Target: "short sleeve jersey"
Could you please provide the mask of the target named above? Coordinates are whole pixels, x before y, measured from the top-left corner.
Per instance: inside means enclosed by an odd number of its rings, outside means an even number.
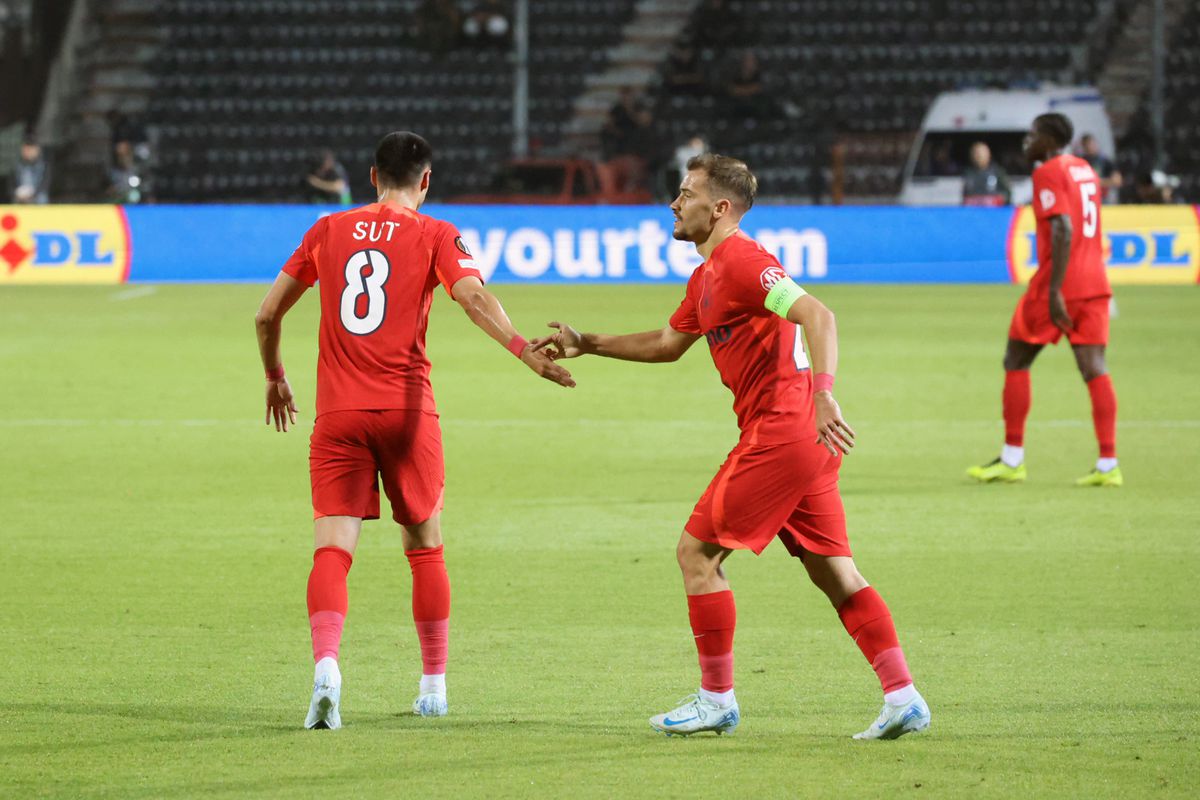
[[[316,414],[344,410],[418,409],[435,411],[425,339],[433,291],[439,283],[449,292],[457,280],[470,276],[482,279],[455,226],[408,209],[374,204],[324,217],[312,226],[282,270],[310,287],[319,281],[321,308],[317,378]]]
[[[1083,158],[1065,154],[1046,161],[1033,172],[1033,207],[1037,223],[1036,232],[1039,265],[1030,283],[1030,293],[1036,296],[1048,296],[1052,268],[1051,217],[1065,215],[1070,218],[1073,230],[1068,266],[1062,289],[1065,300],[1073,300],[1110,296],[1111,292],[1103,260],[1103,242],[1100,214],[1102,191],[1099,180],[1091,166]]]
[[[719,244],[706,262],[695,270],[687,285],[685,297],[670,320],[670,326],[679,332],[704,335],[722,381],[734,394],[734,407],[743,442],[765,445],[780,444],[816,437],[812,396],[811,372],[799,326],[769,311],[764,304],[770,290],[778,280],[787,277],[779,261],[754,240],[739,232]]]

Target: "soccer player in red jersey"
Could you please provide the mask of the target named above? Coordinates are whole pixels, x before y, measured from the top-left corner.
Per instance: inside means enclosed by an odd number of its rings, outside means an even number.
[[[652,717],[650,725],[668,734],[732,731],[741,715],[733,690],[734,598],[721,564],[734,550],[747,549],[758,555],[776,536],[803,563],[812,582],[825,593],[881,682],[886,702],[877,720],[855,738],[891,738],[928,728],[931,712],[914,686],[887,605],[855,567],[847,537],[844,512],[837,484],[842,457],[854,444],[854,435],[831,392],[838,358],[834,314],[789,278],[775,257],[738,229],[740,220],[753,204],[758,182],[745,163],[729,157],[707,154],[690,159],[678,196],[672,204],[675,239],[694,242],[705,262],[691,275],[683,301],[663,329],[627,335],[582,334],[566,324],[550,323],[559,332],[533,342],[563,359],[588,354],[641,362],[675,361],[703,335],[723,382],[732,390],[741,438],[697,503],[676,547],[701,669],[700,691],[672,711]],[[811,363],[800,334],[801,325],[811,349]]]
[[[379,518],[379,477],[398,524],[413,577],[412,606],[421,649],[423,671],[413,712],[427,717],[447,714],[445,678],[450,598],[440,527],[444,480],[442,443],[424,342],[433,292],[440,283],[476,324],[537,374],[563,386],[574,386],[570,374],[519,336],[497,299],[486,288],[454,225],[419,213],[430,185],[432,150],[423,138],[407,131],[385,135],[377,147],[371,180],[378,192],[378,202],[322,218],[310,228],[267,294],[256,316],[259,347],[266,374],[266,422],[285,432],[296,421],[297,406],[280,358],[281,320],[304,292],[319,281],[321,311],[315,423],[309,446],[316,549],[306,591],[316,670],[313,695],[305,725],[309,728],[339,728],[341,677],[337,659],[347,607],[347,578],[363,520]]]
[[[1101,216],[1101,182],[1087,161],[1065,152],[1074,135],[1070,120],[1058,112],[1037,116],[1025,141],[1024,154],[1032,162],[1041,164],[1033,171],[1033,207],[1037,222],[1038,266],[1012,317],[1004,360],[1005,378],[1002,401],[1006,440],[1000,456],[991,463],[969,468],[966,474],[981,482],[1023,482],[1027,476],[1024,460],[1024,427],[1031,403],[1030,368],[1045,344],[1056,344],[1064,334],[1072,346],[1077,366],[1088,388],[1099,457],[1092,472],[1076,481],[1079,486],[1122,486],[1123,479],[1118,466],[1115,441],[1117,401],[1105,358],[1109,329],[1110,288],[1103,259]]]

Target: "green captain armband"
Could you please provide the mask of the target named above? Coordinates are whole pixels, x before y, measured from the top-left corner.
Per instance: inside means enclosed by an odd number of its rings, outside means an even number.
[[[764,303],[765,308],[771,312],[786,319],[788,312],[795,301],[808,293],[788,276],[784,276],[776,281],[767,294]]]

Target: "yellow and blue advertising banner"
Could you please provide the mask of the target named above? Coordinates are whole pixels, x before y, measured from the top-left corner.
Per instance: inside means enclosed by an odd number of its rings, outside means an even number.
[[[1110,283],[1114,285],[1200,284],[1200,208],[1186,205],[1101,206],[1101,227],[1104,238],[1104,251]],[[1018,208],[1014,217],[1009,246],[1010,269],[1014,282],[1026,285],[1037,268],[1035,221],[1032,207]]]
[[[132,261],[132,239],[123,207],[106,205],[37,205],[0,206],[0,284],[119,284],[128,280]]]

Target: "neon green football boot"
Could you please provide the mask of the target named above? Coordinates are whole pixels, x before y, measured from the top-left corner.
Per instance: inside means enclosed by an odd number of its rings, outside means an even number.
[[[981,483],[1020,483],[1026,480],[1027,472],[1024,464],[1011,468],[998,457],[988,464],[970,467],[965,473],[971,478]]]
[[[1123,477],[1119,467],[1113,467],[1110,471],[1103,472],[1097,469],[1093,469],[1089,474],[1076,480],[1076,485],[1082,487],[1119,487],[1123,485]]]

